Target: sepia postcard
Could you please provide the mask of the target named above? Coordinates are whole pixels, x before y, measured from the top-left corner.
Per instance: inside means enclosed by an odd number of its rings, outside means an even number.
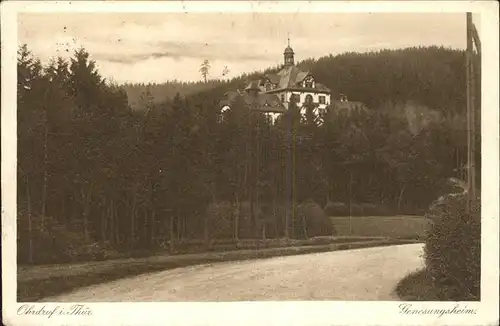
[[[6,1],[1,4],[2,61],[2,320],[5,325],[381,325],[498,325],[499,281],[499,24],[497,1],[282,1],[150,1]]]

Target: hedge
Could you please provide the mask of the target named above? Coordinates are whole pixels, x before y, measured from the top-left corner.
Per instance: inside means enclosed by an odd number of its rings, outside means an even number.
[[[440,300],[464,301],[469,300],[480,300],[480,278],[481,260],[480,256],[481,230],[480,199],[476,200],[471,204],[470,214],[466,209],[466,195],[452,195],[440,199],[437,204],[432,206],[427,216],[434,222],[428,233],[425,248],[425,260],[427,268],[435,287],[439,289]]]

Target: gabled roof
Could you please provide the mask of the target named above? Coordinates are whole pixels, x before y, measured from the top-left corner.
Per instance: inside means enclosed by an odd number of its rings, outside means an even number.
[[[289,88],[293,86],[304,79],[309,73],[300,71],[297,67],[292,65],[293,66],[286,66],[276,74],[270,74],[266,76],[270,81],[277,84],[277,88],[282,89]]]
[[[244,104],[248,107],[253,110],[265,112],[285,112],[287,108],[285,108],[280,100],[277,95],[273,94],[263,93],[258,93],[254,95],[244,92],[230,91],[225,94],[226,98],[220,101],[220,106],[229,106],[235,102],[239,98],[243,100]]]
[[[269,74],[264,77],[267,78],[273,83],[277,85],[276,89],[271,90],[274,91],[281,89],[298,88],[305,88],[301,85],[297,85],[301,82],[308,76],[311,74],[307,71],[302,71],[292,64],[291,66],[286,66],[276,74]],[[328,88],[322,84],[316,82],[315,90],[330,92]]]

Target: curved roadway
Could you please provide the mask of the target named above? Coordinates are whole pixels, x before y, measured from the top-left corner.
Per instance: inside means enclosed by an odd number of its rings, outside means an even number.
[[[399,300],[393,291],[398,281],[408,274],[423,267],[423,245],[419,244],[403,245],[290,256],[256,260],[218,263],[192,266],[137,276],[79,289],[73,292],[54,297],[48,298],[42,301],[62,302],[188,301],[218,301],[313,300]]]

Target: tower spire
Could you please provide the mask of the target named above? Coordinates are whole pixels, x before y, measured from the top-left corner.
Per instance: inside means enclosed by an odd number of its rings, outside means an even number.
[[[288,32],[288,39],[287,37],[288,45],[284,52],[284,62],[285,66],[290,66],[294,65],[294,54],[293,50],[290,46],[290,37]]]

